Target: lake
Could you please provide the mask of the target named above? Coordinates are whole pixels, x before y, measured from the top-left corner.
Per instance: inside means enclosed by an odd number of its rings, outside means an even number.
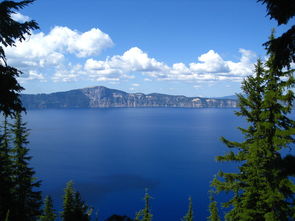
[[[63,190],[67,181],[73,180],[75,188],[81,192],[83,199],[99,213],[99,219],[103,220],[114,213],[134,217],[135,213],[145,206],[143,199],[146,187],[152,197],[151,204],[154,221],[178,221],[185,215],[188,205],[188,197],[192,196],[195,220],[205,220],[208,215],[208,193],[210,182],[219,169],[230,171],[235,170],[235,165],[228,163],[216,163],[215,156],[226,153],[227,149],[219,140],[221,136],[234,140],[241,140],[242,137],[236,127],[246,125],[244,120],[235,116],[234,109],[194,109],[172,108],[109,108],[107,109],[77,109],[55,110],[30,110],[24,118],[31,130],[29,138],[32,158],[31,163],[37,173],[37,177],[42,180],[42,190],[44,195],[50,194],[53,198],[57,209],[61,208]]]

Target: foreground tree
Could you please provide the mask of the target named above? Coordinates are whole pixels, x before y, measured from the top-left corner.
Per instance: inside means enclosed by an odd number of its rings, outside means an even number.
[[[53,207],[53,202],[51,197],[49,196],[47,196],[44,201],[44,206],[42,214],[39,219],[39,221],[55,221],[57,217],[57,214],[56,216],[55,211]]]
[[[189,197],[189,203],[188,210],[186,214],[183,218],[182,221],[193,221],[194,219],[193,210],[192,199],[193,198]]]
[[[209,209],[210,215],[207,219],[209,221],[220,221],[219,213],[218,210],[217,203],[214,199],[214,198],[211,194],[210,198],[210,202],[211,201],[209,205]]]
[[[73,186],[73,182],[69,181],[66,186],[65,191],[63,205],[62,220],[65,221],[88,221],[90,220],[91,212],[92,211],[85,203],[81,198],[80,193],[75,191]]]
[[[295,62],[295,24],[289,30],[284,33],[279,37],[270,40],[264,44],[273,55],[273,66],[280,69],[284,67],[290,67],[290,64]],[[267,10],[267,14],[271,19],[275,19],[278,25],[286,25],[295,15],[295,0],[258,0],[256,1],[261,2],[266,5]]]
[[[9,115],[11,116],[18,112],[25,110],[22,106],[20,98],[20,93],[23,89],[17,81],[16,79],[22,72],[11,66],[7,65],[7,61],[3,47],[11,46],[15,46],[15,41],[22,41],[26,39],[26,35],[30,35],[30,31],[39,28],[35,21],[30,21],[22,23],[16,21],[11,18],[11,14],[12,14],[30,4],[34,2],[34,0],[27,0],[18,2],[10,1],[2,1],[0,4],[0,63],[0,113],[1,113],[7,116]]]
[[[29,150],[27,147],[28,142],[27,138],[29,133],[28,129],[26,128],[26,124],[22,122],[22,117],[18,111],[15,116],[15,121],[12,126],[13,140],[14,145],[12,149],[13,153],[13,170],[12,174],[13,182],[13,190],[14,204],[10,211],[10,221],[16,221],[20,220],[25,221],[29,221],[36,220],[41,214],[40,208],[42,204],[41,199],[41,192],[36,190],[40,185],[40,181],[37,181],[35,177],[35,171],[29,167],[29,162],[31,158],[28,154]]]
[[[8,128],[7,117],[5,117],[4,120],[3,125],[0,137],[0,220],[4,220],[8,212],[12,206],[12,202],[13,198],[12,193],[12,176],[11,178],[12,170],[12,163],[10,155],[10,148],[9,146],[10,136]]]
[[[123,216],[114,214],[114,215],[111,216],[104,221],[134,221],[132,219],[126,216]]]
[[[149,202],[151,197],[148,193],[147,191],[146,191],[144,199],[145,201],[145,205],[144,209],[141,210],[136,214],[135,221],[152,221],[152,215],[150,211],[150,202]]]
[[[291,165],[295,163],[294,155],[282,156],[281,150],[289,147],[294,144],[295,122],[287,116],[292,111],[294,96],[291,89],[295,84],[292,70],[284,71],[274,64],[275,56],[270,50],[268,52],[269,58],[264,69],[260,59],[257,63],[255,69],[255,76],[248,77],[243,83],[242,87],[244,95],[239,95],[240,112],[235,113],[239,116],[245,117],[249,124],[248,128],[239,128],[244,136],[244,142],[235,142],[222,138],[223,142],[230,148],[235,149],[223,156],[219,156],[217,160],[223,162],[239,162],[239,171],[235,173],[228,173],[220,172],[219,175],[222,179],[215,178],[212,183],[217,192],[225,191],[233,194],[232,198],[222,206],[230,208],[226,215],[226,220],[274,220],[281,221],[295,219],[294,199],[295,187],[289,177],[294,175],[294,169]],[[271,39],[274,39],[273,34]]]

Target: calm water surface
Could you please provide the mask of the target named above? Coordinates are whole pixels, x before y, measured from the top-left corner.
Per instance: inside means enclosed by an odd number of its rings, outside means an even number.
[[[154,221],[177,221],[186,213],[189,195],[193,198],[193,203],[196,220],[204,220],[208,215],[208,195],[209,185],[214,174],[221,168],[229,171],[234,169],[235,165],[216,163],[215,156],[225,153],[227,148],[218,140],[222,136],[235,140],[240,140],[241,136],[236,127],[245,125],[244,120],[235,116],[233,109],[193,109],[171,108],[139,108],[133,109],[116,108],[112,109],[44,110],[37,110],[29,111],[25,117],[31,132],[29,139],[32,158],[32,165],[37,172],[37,176],[42,180],[42,190],[45,195],[49,194],[53,197],[56,207],[60,208],[62,200],[63,189],[67,181],[72,180],[84,199],[99,212],[100,221],[114,213],[134,217],[135,213],[144,206],[143,196],[146,187],[153,197],[151,204]]]

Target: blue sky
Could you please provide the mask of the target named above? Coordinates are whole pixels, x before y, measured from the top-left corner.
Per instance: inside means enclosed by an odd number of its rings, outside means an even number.
[[[284,32],[289,26],[276,27],[276,23],[267,17],[265,7],[254,0],[108,0],[85,0],[81,1],[65,0],[37,0],[35,3],[11,16],[16,20],[23,21],[29,19],[35,19],[39,24],[40,30],[34,31],[30,37],[24,42],[20,43],[14,48],[5,48],[9,64],[17,67],[25,73],[19,80],[26,89],[24,93],[46,93],[100,85],[123,90],[129,92],[181,94],[189,96],[199,96],[214,97],[230,95],[240,91],[241,80],[246,76],[252,73],[253,65],[258,57],[265,58],[265,53],[262,43],[266,41],[273,27],[277,28],[277,34]]]

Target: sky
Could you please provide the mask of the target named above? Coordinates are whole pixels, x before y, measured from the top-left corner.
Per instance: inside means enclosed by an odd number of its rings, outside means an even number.
[[[32,32],[25,41],[16,43],[16,47],[6,47],[5,51],[9,65],[16,67],[24,73],[18,80],[25,89],[24,93],[48,93],[95,86],[99,85],[131,92],[153,93],[153,92],[177,95],[212,97],[218,97],[230,95],[240,92],[241,81],[247,76],[253,74],[253,68],[257,58],[265,59],[266,53],[262,44],[267,40],[272,28],[276,28],[277,36],[286,31],[294,20],[287,25],[277,27],[277,23],[266,15],[266,7],[254,0],[108,0],[39,0],[10,16],[15,20],[22,22],[32,19],[38,22],[40,29]]]

